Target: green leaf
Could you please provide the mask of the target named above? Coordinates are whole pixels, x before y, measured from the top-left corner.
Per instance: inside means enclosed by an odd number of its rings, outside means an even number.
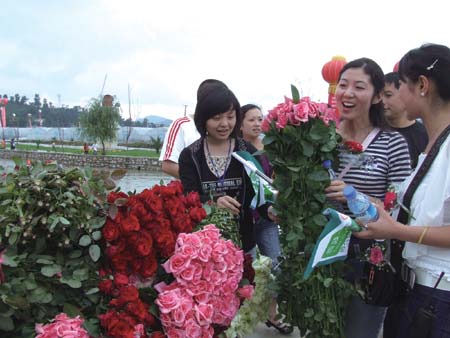
[[[42,258],[38,259],[37,258],[36,263],[40,264],[49,265],[56,263],[53,261],[55,260],[53,260]]]
[[[47,265],[42,267],[41,270],[41,274],[47,277],[51,277],[58,273],[61,273],[62,270],[60,265],[52,264],[54,265]]]
[[[70,225],[70,221],[63,217],[59,217],[59,222],[65,225]]]
[[[311,180],[320,182],[321,181],[326,181],[330,179],[328,173],[324,170],[317,170],[307,175],[307,178]]]
[[[19,234],[15,232],[14,232],[9,236],[8,243],[13,246],[14,245],[15,245],[19,237]]]
[[[312,217],[313,220],[316,225],[323,226],[328,222],[327,218],[323,215],[322,214],[318,214]]]
[[[324,286],[327,288],[331,286],[333,281],[333,278],[326,278],[323,282]]]
[[[102,234],[101,231],[94,231],[92,234],[92,239],[96,241],[100,240],[102,238]]]
[[[91,230],[92,229],[97,229],[102,228],[106,221],[106,217],[96,217],[92,218],[90,222],[89,222]],[[117,207],[116,210],[117,212]],[[110,207],[112,207],[111,205]]]
[[[61,283],[69,285],[72,288],[80,288],[82,285],[81,281],[73,279],[67,279],[63,277],[59,279]]]
[[[7,297],[2,297],[3,302],[15,309],[19,309],[24,310],[28,309],[30,305],[28,301],[23,297],[19,296],[5,296]]]
[[[82,251],[80,250],[76,250],[72,251],[69,255],[69,258],[73,259],[81,257],[82,253]]]
[[[95,293],[99,292],[99,288],[92,288],[85,292],[86,295],[96,294]]]
[[[298,90],[292,83],[291,86],[292,99],[294,103],[298,103],[300,99],[300,95]]]
[[[97,262],[101,255],[100,247],[98,245],[94,244],[89,247],[89,254],[91,258],[94,262]]]
[[[78,316],[82,317],[83,315],[80,309],[74,305],[73,305],[69,303],[64,303],[63,308],[63,312],[67,314],[69,317],[73,318],[77,316]]]
[[[91,242],[91,237],[88,235],[84,235],[80,238],[79,243],[79,245],[82,246],[86,247],[86,246],[90,245],[92,241]]]
[[[301,140],[300,143],[302,146],[303,155],[307,157],[311,157],[314,153],[314,148],[313,144],[305,140]]]
[[[1,317],[0,320],[0,331],[7,331],[5,332],[13,331],[14,329],[14,323],[11,317]]]
[[[262,141],[264,145],[269,145],[274,142],[276,141],[276,137],[269,135],[265,135]]]

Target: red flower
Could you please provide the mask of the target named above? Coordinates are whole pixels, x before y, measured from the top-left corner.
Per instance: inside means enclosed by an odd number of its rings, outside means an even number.
[[[152,276],[156,273],[157,267],[157,263],[156,258],[152,255],[146,257],[142,260],[142,264],[140,270],[141,275],[145,278],[151,277]]]
[[[371,264],[377,265],[381,264],[384,260],[383,252],[381,248],[377,246],[370,248],[370,255],[369,260]]]
[[[388,191],[385,196],[384,201],[384,207],[386,211],[390,211],[393,207],[394,209],[397,199],[397,195],[396,193],[392,191]]]
[[[347,149],[352,153],[359,153],[363,152],[363,148],[362,144],[359,143],[354,141],[345,141],[344,144]]]
[[[115,222],[108,218],[105,224],[102,229],[102,233],[103,237],[106,241],[111,242],[115,240],[119,237],[120,233],[119,228]]]
[[[112,294],[112,291],[113,283],[110,279],[106,279],[99,282],[99,290],[103,293],[108,295]]]
[[[129,281],[129,279],[127,275],[122,273],[115,273],[114,276],[114,284],[115,284],[117,288],[119,288],[123,286],[128,285]]]
[[[151,338],[164,338],[166,337],[164,333],[160,331],[156,331],[152,333],[150,337]]]
[[[119,291],[118,305],[136,301],[139,299],[139,293],[136,287],[132,286],[123,286]]]
[[[134,231],[138,231],[140,230],[140,226],[138,218],[133,214],[131,213],[129,213],[127,217],[120,223],[121,230],[125,233],[128,233]]]
[[[198,223],[206,217],[206,211],[201,207],[194,207],[196,208],[192,208],[189,212],[189,215],[195,223],[196,224]]]
[[[153,245],[153,241],[151,235],[144,231],[141,231],[137,236],[133,244],[137,255],[142,257],[147,256],[152,252]]]

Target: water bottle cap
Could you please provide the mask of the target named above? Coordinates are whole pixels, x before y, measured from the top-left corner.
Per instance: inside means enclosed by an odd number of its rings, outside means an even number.
[[[348,199],[351,199],[355,197],[356,196],[356,192],[355,188],[351,185],[346,185],[343,190],[343,192],[344,196]]]
[[[324,160],[323,163],[323,167],[326,169],[330,169],[332,165],[332,161],[328,159],[326,160]]]

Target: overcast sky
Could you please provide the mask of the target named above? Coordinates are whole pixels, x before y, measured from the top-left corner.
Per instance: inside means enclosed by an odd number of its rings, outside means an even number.
[[[330,1],[310,0],[277,1],[229,0],[224,1],[155,0],[0,0],[0,93],[25,95],[31,99],[38,93],[56,105],[86,105],[89,99],[100,95],[106,74],[106,81],[103,93],[116,95],[126,112],[128,111],[128,83],[131,87],[133,116],[159,115],[174,118],[182,115],[186,104],[188,113],[194,112],[197,85],[206,78],[216,78],[225,82],[236,95],[241,103],[257,103],[267,110],[283,100],[283,95],[289,95],[291,83],[296,84],[304,94],[325,102],[327,98],[327,85],[321,77],[321,67],[335,55],[343,55],[349,60],[365,56],[376,60],[385,72],[389,72],[405,52],[426,42],[432,42],[450,45],[450,29],[446,1],[429,0],[425,1],[381,0],[377,1],[353,0]]]

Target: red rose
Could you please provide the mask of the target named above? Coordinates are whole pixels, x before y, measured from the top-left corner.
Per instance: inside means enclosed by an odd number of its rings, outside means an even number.
[[[121,229],[123,233],[128,233],[134,231],[139,231],[140,229],[140,224],[138,219],[134,214],[130,213],[129,212],[128,216],[123,219],[120,224]]]
[[[139,322],[143,322],[149,319],[147,315],[148,314],[149,306],[143,302],[139,299],[137,301],[128,303],[127,304],[125,308],[126,310],[129,314],[134,316]]]
[[[200,195],[196,192],[190,192],[185,196],[185,200],[188,208],[193,207],[201,207],[201,202],[199,196]]]
[[[137,301],[139,298],[139,293],[136,287],[132,286],[123,286],[120,290],[119,294],[118,303],[121,304],[125,304],[125,303]]]
[[[201,207],[194,207],[189,211],[189,215],[193,221],[197,224],[198,223],[205,218],[206,218],[206,211]]]
[[[146,232],[142,231],[141,230],[138,237],[134,243],[134,247],[137,255],[141,256],[142,257],[148,256],[152,251],[153,247],[153,241],[151,235]]]
[[[359,143],[354,141],[345,141],[344,144],[348,150],[352,153],[359,153],[363,152],[363,148],[362,144]]]
[[[160,331],[155,331],[157,332],[153,332],[150,337],[151,338],[164,338],[166,337],[164,333]]]
[[[397,199],[397,195],[396,193],[392,191],[388,191],[385,196],[384,203],[384,208],[386,211],[390,211],[395,205]]]
[[[125,273],[127,272],[128,264],[127,258],[121,255],[118,255],[111,258],[111,263],[114,269],[118,272]]]
[[[119,288],[128,284],[129,281],[128,276],[122,273],[115,273],[114,276],[114,284],[115,284],[117,288]]]
[[[141,266],[140,273],[142,277],[147,278],[152,276],[156,273],[157,267],[157,263],[156,259],[153,255],[149,255],[142,260],[142,264]]]
[[[119,237],[120,231],[119,233],[119,228],[116,223],[108,218],[105,224],[102,229],[102,233],[103,237],[106,241],[111,242],[115,240]]]
[[[100,281],[98,286],[100,291],[105,294],[110,295],[112,292],[113,282],[109,279],[104,280]]]
[[[165,230],[167,231],[162,231],[156,234],[156,237],[154,236],[155,241],[156,239],[158,252],[162,257],[166,258],[170,257],[173,253],[175,248],[175,242],[176,242],[174,234],[170,231]]]

